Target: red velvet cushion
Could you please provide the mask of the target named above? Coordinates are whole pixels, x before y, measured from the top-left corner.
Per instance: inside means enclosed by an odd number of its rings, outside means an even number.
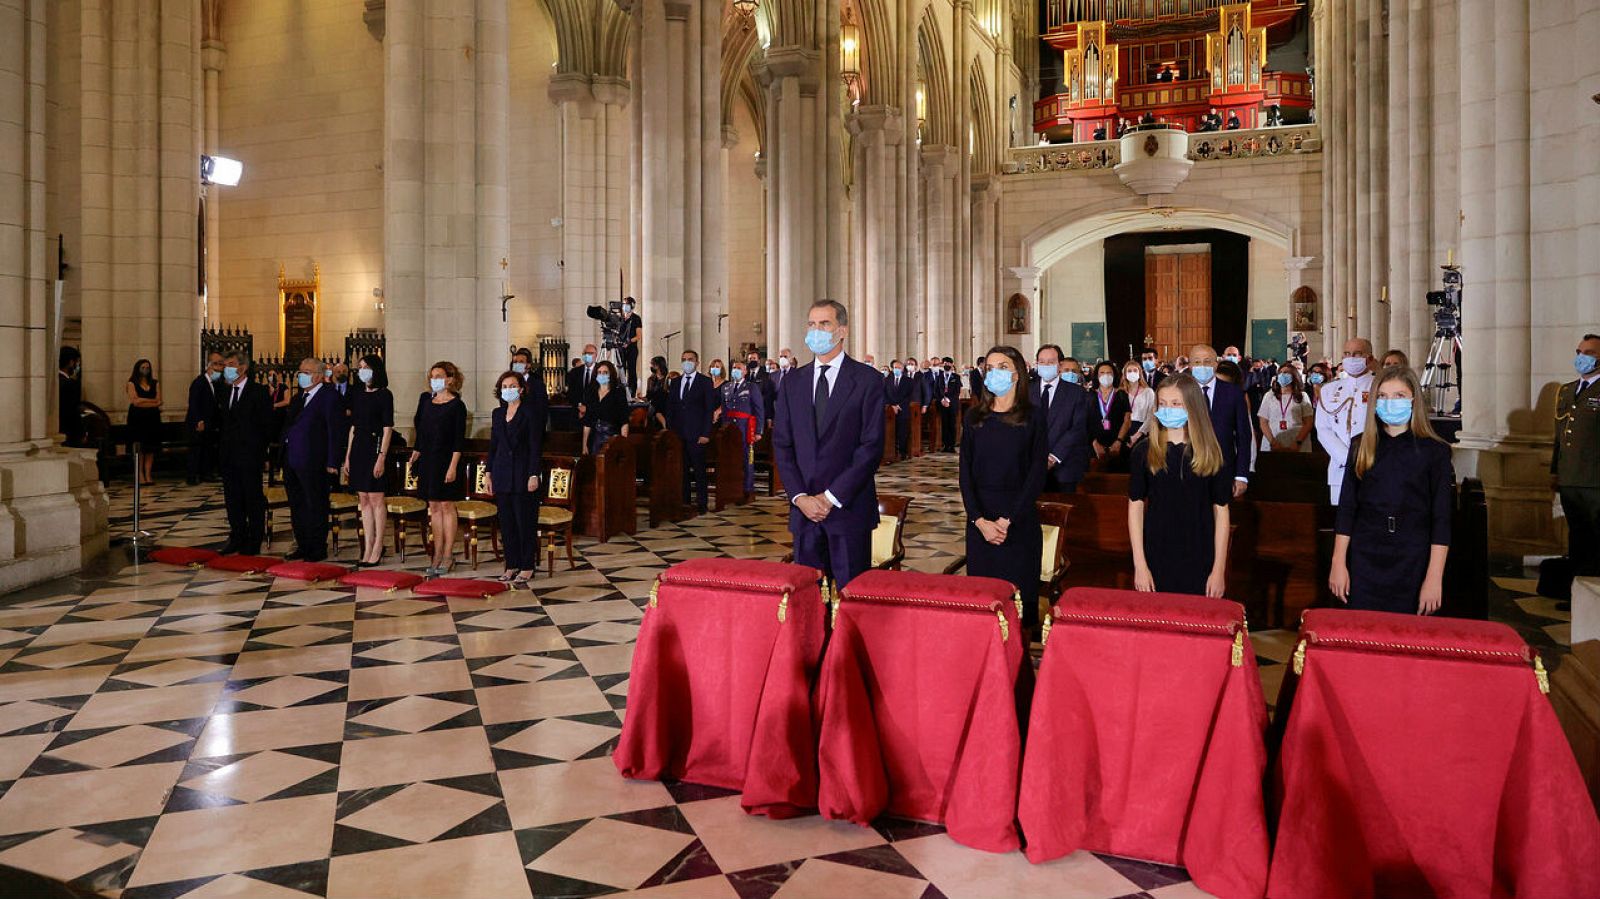
[[[282,559],[271,557],[248,555],[227,555],[217,557],[207,562],[206,567],[211,569],[232,572],[255,573],[264,572],[282,563]]]
[[[424,578],[413,573],[390,570],[367,569],[349,573],[340,578],[340,583],[347,586],[383,588],[389,590],[398,590],[409,589],[423,582]]]
[[[1052,610],[1053,619],[1094,626],[1098,625],[1224,635],[1230,636],[1242,626],[1245,620],[1244,607],[1233,601],[1177,594],[1152,593],[1092,587],[1075,587],[1066,591]]]
[[[796,590],[816,587],[819,574],[816,570],[807,566],[765,561],[716,558],[696,558],[674,565],[661,574],[661,582],[666,585],[745,587],[780,592],[785,589]]]
[[[268,570],[269,574],[294,580],[311,581],[336,580],[350,570],[337,564],[322,562],[295,561],[277,565]]]
[[[1360,651],[1436,656],[1523,665],[1531,661],[1530,651],[1522,638],[1509,626],[1495,622],[1450,618],[1440,618],[1382,612],[1338,609],[1315,609],[1304,612],[1301,625],[1301,636],[1317,648],[1345,648]]]
[[[1015,589],[1007,582],[991,578],[929,574],[911,571],[869,570],[851,580],[843,592],[845,597],[852,600],[883,601],[930,600],[946,603],[955,603],[990,609],[997,603],[1011,606]]]
[[[508,585],[499,581],[461,578],[439,578],[427,581],[412,588],[413,592],[418,595],[449,597],[462,597],[481,598],[499,594],[507,590]]]
[[[179,546],[158,548],[149,554],[150,561],[181,566],[200,565],[218,557],[218,553],[208,549],[193,547],[183,547]]]

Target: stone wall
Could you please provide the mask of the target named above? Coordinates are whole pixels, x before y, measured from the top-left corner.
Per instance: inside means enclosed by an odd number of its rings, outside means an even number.
[[[724,204],[729,318],[725,326],[727,338],[723,343],[736,349],[747,342],[761,346],[767,344],[765,252],[765,185],[756,172],[755,156],[759,149],[759,140],[746,103],[741,99],[735,102],[732,119],[736,140],[725,149],[727,189],[724,195]],[[769,355],[776,356],[779,347],[771,347]]]

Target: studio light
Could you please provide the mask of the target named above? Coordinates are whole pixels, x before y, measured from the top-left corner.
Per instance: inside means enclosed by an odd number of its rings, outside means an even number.
[[[237,186],[242,176],[243,163],[232,158],[201,155],[201,179],[203,183],[225,186]]]

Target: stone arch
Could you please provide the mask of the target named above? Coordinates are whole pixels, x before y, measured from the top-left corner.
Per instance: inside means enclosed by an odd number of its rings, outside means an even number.
[[[997,157],[994,141],[994,121],[991,105],[990,91],[979,59],[974,58],[969,70],[969,86],[971,101],[971,119],[973,135],[969,165],[971,172],[975,175],[991,173],[996,167]],[[965,143],[968,138],[963,135],[958,137]]]
[[[559,53],[557,63],[557,73],[609,77],[621,79],[627,76],[630,21],[628,14],[612,0],[542,0],[555,27]]]
[[[730,8],[724,15],[722,37],[721,78],[721,112],[723,128],[731,127],[733,119],[732,108],[740,94],[744,93],[749,97],[747,83],[751,81],[750,64],[760,43],[760,31],[756,18],[737,13]],[[751,109],[752,120],[760,127],[764,121],[763,110],[753,103]]]
[[[924,128],[924,142],[932,146],[956,146],[954,117],[952,107],[950,71],[937,21],[931,6],[924,13],[917,33],[919,56],[926,93],[927,116]]]
[[[894,18],[887,12],[883,0],[853,0],[860,23],[863,45],[861,49],[862,80],[865,90],[862,99],[863,104],[897,106],[901,103],[901,86],[898,74],[898,35]]]
[[[1294,255],[1300,240],[1298,230],[1279,218],[1247,204],[1223,197],[1208,196],[1187,198],[1184,207],[1154,209],[1141,205],[1131,205],[1122,199],[1072,210],[1042,224],[1022,237],[1020,249],[1020,265],[1042,271],[1084,246],[1118,233],[1155,229],[1217,229],[1235,232],[1267,242]]]

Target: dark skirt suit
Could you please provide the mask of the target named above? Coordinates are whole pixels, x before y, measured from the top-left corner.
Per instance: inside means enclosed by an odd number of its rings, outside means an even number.
[[[605,397],[600,399],[598,387],[591,387],[585,399],[586,412],[581,421],[582,426],[590,429],[587,451],[595,456],[609,439],[620,434],[623,428],[628,422],[630,411],[625,390],[612,384]]]
[[[1129,500],[1146,502],[1143,529],[1146,559],[1157,592],[1202,595],[1215,560],[1215,506],[1228,506],[1232,496],[1233,473],[1226,465],[1208,478],[1195,474],[1190,467],[1187,444],[1167,444],[1166,466],[1158,475],[1149,473],[1147,457],[1152,444],[1147,440],[1136,445],[1130,454]]]
[[[1048,452],[1046,428],[1040,416],[1031,414],[1021,423],[1012,425],[993,413],[979,422],[975,413],[969,413],[962,433],[959,461],[959,481],[968,523],[966,533],[967,571],[969,575],[998,578],[1009,582],[1021,593],[1024,626],[1035,630],[1038,625],[1038,587],[1041,570],[1042,534],[1035,503],[1044,486]],[[1005,541],[999,545],[988,543],[974,522],[981,518],[993,520],[1006,517],[1010,523]]]
[[[429,502],[458,502],[464,495],[465,473],[463,466],[458,464],[457,477],[451,483],[445,480],[452,456],[464,449],[467,415],[466,408],[459,396],[444,404],[433,404],[431,394],[424,392],[420,397],[414,421],[415,439],[413,450],[421,455],[412,468],[418,484],[417,497]]]
[[[1362,477],[1355,474],[1356,456],[1362,441],[1372,437],[1363,433],[1351,445],[1336,516],[1336,533],[1351,538],[1346,557],[1349,576],[1348,608],[1416,614],[1433,545],[1450,545],[1454,474],[1449,446],[1435,439],[1419,438],[1410,431],[1395,437],[1380,429],[1374,465]]]
[[[503,405],[493,412],[490,442],[486,463],[492,483],[504,548],[505,563],[508,570],[533,570],[538,561],[538,522],[540,499],[539,489],[528,490],[529,478],[542,475],[542,439],[548,410],[542,400],[529,397],[520,402],[517,414],[507,422],[508,407]]]
[[[373,471],[382,443],[383,428],[393,428],[394,422],[393,395],[387,388],[380,388],[375,390],[354,390],[349,398],[353,433],[348,454],[349,464],[349,488],[355,492],[384,493],[387,488],[386,477],[373,475]]]

